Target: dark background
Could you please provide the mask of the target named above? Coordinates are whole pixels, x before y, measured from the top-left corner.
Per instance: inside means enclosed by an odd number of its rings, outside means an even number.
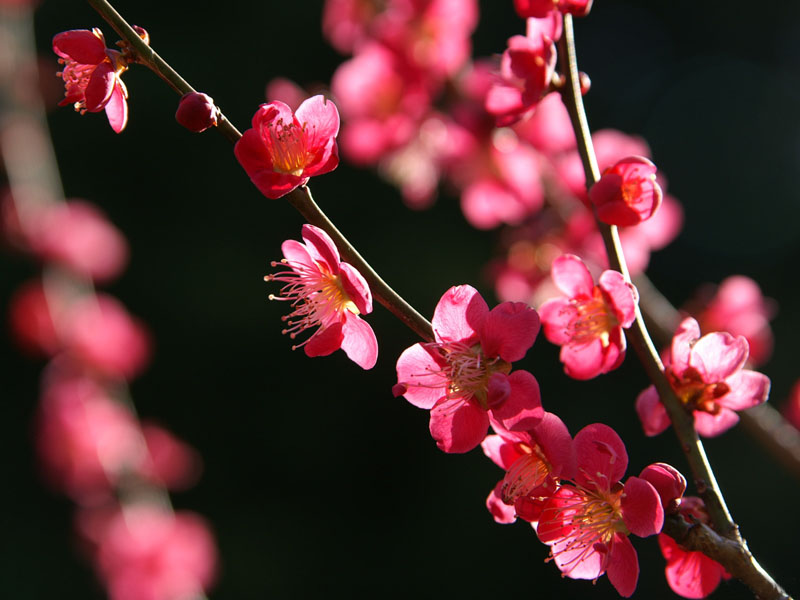
[[[150,325],[157,343],[152,367],[131,386],[140,415],[159,420],[200,450],[206,467],[198,487],[174,497],[175,507],[203,513],[213,524],[222,558],[222,572],[211,598],[434,597],[618,597],[608,582],[562,581],[554,565],[543,563],[548,551],[526,525],[496,526],[484,507],[485,496],[502,473],[477,450],[460,457],[438,452],[427,431],[427,413],[391,396],[396,357],[415,337],[379,306],[368,319],[378,334],[381,354],[376,369],[364,373],[341,353],[309,360],[280,335],[282,306],[266,300],[271,289],[262,280],[284,239],[298,237],[302,220],[285,202],[263,199],[238,166],[227,141],[212,131],[196,137],[173,122],[177,97],[145,68],[132,68],[124,77],[130,93],[130,121],[123,135],[114,135],[102,114],[80,117],[67,108],[51,113],[50,124],[67,196],[95,201],[127,235],[132,247],[131,267],[108,289]],[[718,3],[598,0],[590,17],[577,24],[579,61],[594,83],[586,99],[592,128],[613,127],[646,137],[673,193],[686,207],[686,227],[676,243],[652,259],[650,276],[676,305],[686,300],[700,284],[740,272],[758,279],[766,295],[779,300],[774,359],[763,369],[773,380],[772,402],[780,406],[795,380],[800,203],[796,186],[800,146],[800,3]],[[148,28],[153,46],[195,87],[211,95],[240,129],[246,128],[270,78],[283,74],[303,84],[327,81],[342,59],[320,37],[321,1],[277,2],[230,0],[223,3],[120,0],[114,4],[129,21]],[[311,186],[322,207],[391,284],[428,317],[448,286],[468,282],[493,297],[481,270],[494,251],[497,235],[468,228],[453,198],[443,197],[429,212],[413,213],[374,174],[343,165]],[[0,447],[4,459],[0,529],[2,595],[18,599],[103,597],[72,539],[72,503],[47,489],[37,476],[30,431],[41,365],[25,360],[10,346],[5,323],[0,348]],[[764,566],[790,591],[797,591],[798,484],[738,428],[706,445],[737,522]],[[540,380],[545,407],[562,417],[573,434],[586,424],[602,420],[616,428],[628,445],[631,475],[653,461],[665,461],[687,470],[671,434],[645,440],[633,410],[634,397],[648,382],[633,356],[618,371],[588,383],[563,377],[555,349],[541,337],[522,365]],[[110,43],[113,34],[84,2],[45,0],[36,16],[41,53],[48,54],[50,37],[61,30],[102,26]],[[508,37],[523,30],[508,1],[481,2],[482,16],[474,47],[479,57],[501,52]],[[671,598],[655,539],[634,540],[642,566],[637,598]],[[8,254],[0,256],[0,312],[5,313],[9,293],[36,271],[29,262]],[[745,588],[734,581],[716,593],[716,598],[750,598]]]

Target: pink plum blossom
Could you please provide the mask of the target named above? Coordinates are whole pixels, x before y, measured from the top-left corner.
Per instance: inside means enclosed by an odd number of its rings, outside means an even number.
[[[590,11],[593,0],[514,0],[514,5],[517,12],[520,17],[525,18],[533,17],[540,18],[545,17],[550,12],[556,10],[562,13],[569,13],[579,17],[584,16]]]
[[[153,423],[142,423],[141,432],[146,449],[142,461],[137,467],[136,473],[144,478],[168,489],[180,491],[187,489],[196,483],[199,478],[202,467],[202,462],[198,452],[193,448],[162,427]]]
[[[551,547],[551,556],[565,577],[594,580],[606,572],[612,585],[624,597],[630,597],[635,590],[639,574],[638,557],[628,537],[630,533],[643,537],[659,533],[663,525],[664,514],[658,492],[648,481],[637,477],[629,477],[625,483],[620,482],[627,468],[628,459],[624,444],[613,429],[600,423],[586,426],[574,438],[577,466],[574,484],[564,482],[542,508],[537,529],[540,540]]]
[[[662,554],[666,560],[665,575],[670,588],[677,594],[685,598],[697,599],[704,598],[712,593],[718,586],[722,579],[728,580],[730,576],[721,565],[701,552],[697,551],[687,551],[682,548],[670,537],[664,534],[660,534],[658,539]],[[680,506],[680,514],[686,517],[691,517],[691,522],[709,523],[709,518],[702,500],[697,497],[684,497]]]
[[[32,280],[21,285],[14,293],[9,302],[9,322],[11,334],[22,350],[34,356],[54,356],[62,347],[62,341],[56,325],[68,305],[66,290],[51,285],[47,291],[41,280]]]
[[[323,8],[322,19],[322,27],[323,33],[328,42],[338,51],[343,54],[352,53],[362,43],[367,39],[370,25],[379,12],[379,3],[374,0],[326,0]]]
[[[398,382],[393,389],[395,396],[403,395],[411,404],[430,411],[430,431],[439,448],[449,453],[463,453],[475,447],[486,437],[490,416],[510,430],[524,430],[533,427],[543,418],[538,382],[529,372],[520,370],[511,373],[511,363],[522,358],[532,345],[539,330],[539,317],[533,309],[522,303],[502,303],[490,311],[480,294],[472,286],[462,285],[449,289],[437,304],[432,323],[436,342],[415,344],[403,352],[397,363]]]
[[[577,256],[566,254],[553,261],[551,273],[554,282],[566,297],[550,299],[539,308],[545,335],[549,341],[561,346],[560,358],[563,363],[566,374],[577,379],[589,379],[617,368],[625,357],[626,343],[622,329],[630,327],[634,320],[638,296],[636,289],[617,271],[607,270],[600,275],[597,286],[583,262]]]
[[[508,431],[495,422],[493,426],[499,434],[487,436],[481,444],[484,453],[496,464],[506,472],[487,498],[487,507],[498,523],[511,523],[518,517],[533,522],[538,520],[538,514],[544,501],[555,492],[561,478],[573,478],[575,474],[575,456],[571,437],[565,425],[555,414],[545,412],[541,422],[528,431]]]
[[[680,325],[673,338],[665,372],[673,389],[686,410],[693,412],[696,430],[702,435],[709,437],[719,435],[736,424],[739,418],[735,411],[747,409],[762,403],[768,398],[771,380],[763,374],[742,368],[748,359],[748,342],[743,336],[735,337],[725,332],[713,332],[701,337],[699,325],[695,319],[688,317]],[[669,426],[670,420],[654,386],[650,386],[640,394],[636,401],[636,409],[646,434],[652,436],[659,434]]]
[[[290,302],[293,312],[281,318],[288,326],[282,331],[293,339],[306,330],[317,328],[311,336],[293,348],[303,347],[307,357],[326,356],[341,348],[349,358],[364,369],[371,369],[377,361],[378,349],[376,337],[371,327],[358,316],[372,312],[372,297],[368,284],[357,270],[348,263],[342,262],[335,244],[326,232],[317,227],[307,224],[302,227],[303,244],[292,239],[282,243],[283,261],[271,263],[273,267],[284,267],[281,271],[266,276],[265,281],[277,281],[284,284],[278,295],[270,295],[270,299]]]
[[[339,163],[336,139],[339,129],[339,116],[336,106],[320,94],[305,100],[294,113],[287,105],[279,101],[261,105],[252,119],[252,128],[245,131],[234,150],[236,157],[257,188],[268,198],[278,198],[307,183],[310,177],[332,171]]]
[[[210,127],[217,125],[217,117],[219,110],[215,105],[213,99],[204,93],[195,92],[191,92],[182,96],[175,116],[178,123],[193,132],[200,132],[204,131]]]
[[[649,159],[639,156],[631,156],[621,160],[604,170],[600,180],[595,183],[589,191],[590,199],[595,208],[598,219],[608,225],[627,226],[635,225],[650,218],[661,204],[662,192],[656,180],[656,167]]]
[[[65,84],[65,97],[58,105],[63,106],[72,104],[79,113],[105,111],[112,129],[118,134],[125,128],[127,121],[127,91],[119,76],[127,69],[127,62],[119,51],[107,49],[105,40],[101,31],[96,28],[92,30],[71,30],[57,34],[53,40],[53,50],[60,57],[58,62],[64,65],[63,71],[59,73]]]
[[[162,507],[144,503],[135,503],[113,511],[92,509],[78,514],[78,530],[90,545],[97,572],[106,586],[110,600],[182,600],[204,596],[216,578],[217,566],[217,552],[214,538],[206,521],[198,515],[187,511],[173,513]]]
[[[514,36],[508,40],[508,46],[502,57],[499,78],[496,84],[489,89],[485,102],[485,107],[488,112],[496,117],[498,125],[510,125],[534,108],[549,86],[555,70],[556,52],[554,43],[561,35],[562,22],[560,13],[552,12],[546,18],[528,20],[527,34]]]

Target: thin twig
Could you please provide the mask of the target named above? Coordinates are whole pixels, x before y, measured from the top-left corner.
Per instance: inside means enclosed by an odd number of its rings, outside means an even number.
[[[698,492],[703,498],[714,528],[717,533],[735,543],[739,560],[721,564],[733,575],[745,583],[761,599],[788,599],[788,595],[760,566],[750,553],[727,507],[702,445],[694,428],[693,419],[680,402],[664,374],[662,363],[645,326],[641,313],[637,306],[635,322],[630,330],[631,342],[650,379],[654,384],[672,422],[674,430],[692,471],[694,482]],[[566,78],[562,96],[570,115],[585,173],[587,190],[598,180],[600,176],[582,99],[574,40],[574,32],[571,14],[564,15],[564,31],[558,45],[562,71]],[[610,266],[630,279],[616,227],[606,225],[598,221],[597,225],[601,232],[607,252]]]

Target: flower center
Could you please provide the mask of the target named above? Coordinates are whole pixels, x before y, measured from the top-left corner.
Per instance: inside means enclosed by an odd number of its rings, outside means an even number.
[[[468,345],[461,342],[446,342],[431,345],[439,350],[448,364],[442,369],[442,375],[446,377],[448,382],[447,393],[447,398],[475,399],[484,410],[488,410],[488,384],[491,377],[495,372],[510,373],[511,365],[498,357],[487,359],[483,354],[480,344]]]
[[[530,496],[535,489],[547,484],[551,470],[550,466],[542,455],[538,446],[531,448],[526,445],[521,445],[523,450],[528,452],[515,461],[504,477],[501,489],[502,499],[505,504],[513,505],[518,498]]]
[[[279,173],[301,176],[308,161],[308,154],[306,149],[305,126],[299,127],[293,123],[285,124],[282,118],[276,122],[269,123],[266,128],[266,134],[264,138],[273,162],[273,169]]]
[[[596,338],[600,339],[604,347],[608,347],[610,332],[619,325],[618,320],[607,304],[599,287],[595,285],[592,298],[578,299],[572,299],[571,302],[578,312],[577,316],[570,324],[570,333],[574,342],[580,344],[590,343]]]
[[[671,368],[667,368],[667,375],[676,394],[687,409],[702,411],[715,415],[719,413],[721,409],[716,400],[729,392],[730,388],[725,382],[711,383],[705,383],[699,373],[694,368],[690,367],[684,371],[683,376],[678,376]]]
[[[347,310],[358,316],[359,310],[344,289],[340,276],[332,274],[319,263],[315,269],[299,263],[290,262],[285,259],[279,262],[271,262],[272,267],[287,266],[291,268],[265,276],[265,281],[280,281],[284,284],[278,295],[270,294],[269,300],[288,301],[293,309],[291,313],[282,317],[287,326],[282,332],[294,340],[303,331],[320,326],[325,326],[340,320],[341,315]],[[293,346],[293,350],[304,345],[308,339]]]

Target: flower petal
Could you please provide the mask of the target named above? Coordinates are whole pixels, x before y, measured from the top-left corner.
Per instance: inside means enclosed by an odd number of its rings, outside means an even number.
[[[302,227],[302,235],[309,253],[319,262],[326,266],[331,274],[338,274],[339,270],[339,265],[341,261],[339,253],[333,241],[325,231],[318,227],[305,223]]]
[[[629,597],[634,593],[638,580],[639,573],[638,556],[632,544],[627,536],[616,533],[612,543],[607,568],[607,574],[610,582],[622,597]]]
[[[541,448],[551,467],[551,476],[569,479],[574,478],[576,470],[576,456],[572,437],[563,421],[553,413],[544,412],[541,422],[532,430],[532,437]]]
[[[504,302],[489,311],[480,328],[481,345],[485,356],[490,357],[498,356],[507,362],[513,362],[522,359],[533,344],[540,328],[540,320],[537,312],[523,302]]]
[[[693,345],[701,336],[700,328],[696,320],[690,317],[686,317],[680,324],[673,338],[671,346],[670,365],[677,373],[682,373],[689,366],[690,354]]]
[[[728,393],[716,400],[719,405],[734,410],[744,410],[765,402],[768,398],[771,384],[770,379],[765,375],[759,372],[743,369],[728,377],[724,382],[731,388]]]
[[[492,416],[500,422],[505,429],[512,430],[528,430],[536,426],[542,419],[544,411],[541,405],[541,397],[539,385],[534,376],[525,370],[517,370],[506,377],[511,389],[507,399],[501,404],[491,409]]]
[[[500,524],[508,524],[516,521],[516,511],[514,507],[503,503],[501,490],[503,482],[501,479],[495,486],[487,498],[486,502],[486,506],[496,522]]]
[[[368,314],[372,312],[372,295],[368,284],[358,270],[348,263],[342,262],[340,265],[340,275],[342,286],[350,300],[352,300],[361,314]]]
[[[329,355],[341,347],[344,336],[342,330],[342,323],[336,322],[327,327],[321,327],[303,346],[306,355],[310,357],[325,356]]]
[[[663,527],[664,513],[661,498],[654,486],[644,479],[632,476],[626,481],[621,503],[621,510],[623,519],[630,532],[640,537],[646,537],[659,533]]]
[[[524,454],[518,449],[516,444],[499,435],[493,434],[487,436],[480,444],[486,456],[492,460],[495,464],[504,470],[508,470],[513,463]]]
[[[343,337],[341,347],[350,359],[364,369],[370,369],[375,366],[378,354],[378,346],[376,337],[370,325],[358,316],[346,311],[342,329]]]
[[[678,546],[674,540],[665,534],[661,534],[658,539],[662,552],[668,563],[665,569],[666,579],[671,589],[677,594],[685,598],[696,599],[704,598],[712,593],[718,586],[725,572],[723,567],[712,559],[697,551],[687,552]]]
[[[694,411],[695,427],[699,435],[706,437],[714,437],[723,433],[737,424],[739,420],[737,413],[726,408],[722,408],[719,413],[715,415],[702,411]]]
[[[598,283],[601,289],[605,292],[613,307],[615,315],[619,321],[620,325],[624,328],[629,328],[635,319],[636,306],[638,302],[638,292],[634,286],[626,281],[623,275],[617,271],[607,270],[601,274]]]
[[[578,315],[578,311],[575,305],[570,302],[570,300],[564,297],[550,299],[539,307],[539,313],[544,331],[545,336],[551,343],[563,346],[572,340],[572,335],[570,331],[570,327],[573,321]]]
[[[114,70],[110,63],[104,62],[97,66],[94,70],[90,78],[85,91],[86,109],[90,112],[98,112],[104,108],[109,101],[115,88],[115,84],[117,80]]]
[[[97,65],[104,61],[106,57],[106,49],[104,40],[102,40],[90,30],[82,29],[84,30],[72,30],[59,33],[53,39],[53,49],[61,58],[70,58],[78,63],[88,65]]]
[[[594,281],[588,269],[580,258],[571,254],[566,254],[560,256],[553,261],[551,269],[551,277],[558,288],[569,298],[575,298],[581,296],[591,296],[594,288]]]
[[[693,346],[689,358],[689,366],[696,368],[706,383],[714,383],[723,381],[741,368],[745,363],[749,354],[749,347],[746,340],[743,336],[735,337],[726,332],[714,332],[701,337]]]
[[[445,397],[448,381],[442,372],[443,362],[437,351],[424,344],[417,343],[405,350],[398,359],[396,367],[397,371],[398,385],[403,387],[402,394],[412,405],[425,409],[431,409],[441,399]]]
[[[320,94],[304,100],[295,112],[295,116],[299,123],[304,126],[307,147],[313,152],[315,149],[325,145],[330,138],[335,138],[339,132],[340,122],[339,114],[335,104]]]
[[[120,84],[121,83],[117,77],[116,82],[108,102],[105,107],[105,111],[110,125],[115,132],[119,133],[125,128],[128,118],[128,110],[126,98],[124,91]]]
[[[636,402],[635,407],[643,427],[644,433],[648,436],[654,436],[660,434],[670,426],[671,422],[665,408],[661,402],[655,387],[651,385],[638,395]]]
[[[443,399],[431,410],[429,427],[431,434],[436,441],[439,448],[448,453],[464,453],[478,446],[487,434],[489,419],[487,413],[472,402],[461,399]]]
[[[477,339],[478,333],[483,320],[489,311],[488,306],[476,289],[468,285],[451,287],[442,297],[436,307],[432,321],[434,331],[437,341],[474,343]]]
[[[603,489],[607,490],[621,479],[627,469],[628,457],[624,444],[618,434],[610,427],[601,423],[595,423],[585,427],[576,434],[574,441],[578,470],[576,477],[576,482],[585,487]]]

